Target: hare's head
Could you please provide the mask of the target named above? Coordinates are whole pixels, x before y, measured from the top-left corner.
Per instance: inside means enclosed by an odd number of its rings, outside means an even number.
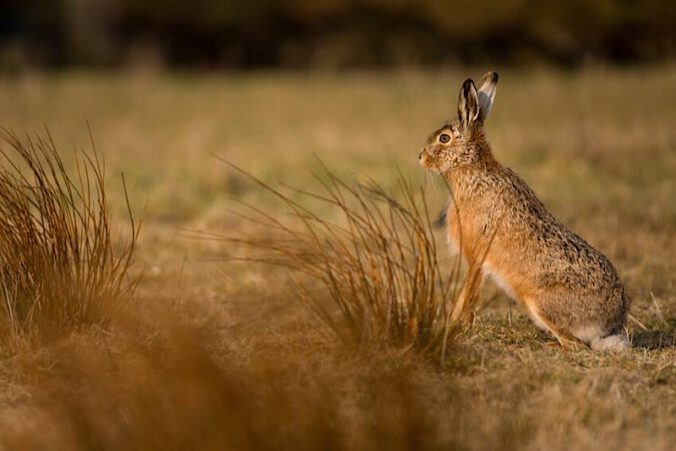
[[[488,72],[483,77],[478,91],[472,79],[465,80],[460,91],[458,102],[457,118],[445,124],[429,136],[419,156],[420,164],[425,168],[435,172],[444,173],[461,166],[480,162],[489,151],[485,139],[483,131],[483,124],[491,109],[495,95],[498,78],[498,74],[494,72]]]

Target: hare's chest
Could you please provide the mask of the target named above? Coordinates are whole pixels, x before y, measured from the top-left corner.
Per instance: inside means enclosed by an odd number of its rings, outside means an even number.
[[[447,211],[447,235],[449,246],[453,253],[461,253],[468,261],[474,258],[473,252],[479,252],[482,247],[486,228],[481,216],[474,213],[473,211],[459,208],[455,205],[451,204]]]
[[[458,254],[460,251],[459,243],[453,234],[453,233],[450,232],[450,228],[449,227],[449,232],[447,235],[447,240],[449,248],[452,254]]]
[[[514,278],[512,273],[504,263],[500,261],[496,262],[489,261],[487,249],[492,243],[483,239],[485,234],[479,232],[468,222],[466,227],[462,228],[462,222],[456,215],[456,220],[452,220],[449,214],[448,225],[448,241],[451,252],[456,254],[460,253],[469,265],[473,261],[481,262],[481,270],[484,275],[490,277],[497,286],[511,299],[518,300],[519,298],[515,289],[511,282]]]
[[[456,209],[451,198],[446,213],[446,222],[447,240],[449,248],[452,254],[456,254],[461,253],[461,235],[459,226],[460,222],[458,215],[460,214]]]

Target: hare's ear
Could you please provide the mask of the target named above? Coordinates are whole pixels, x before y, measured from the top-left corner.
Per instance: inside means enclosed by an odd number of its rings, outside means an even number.
[[[496,92],[496,88],[498,80],[498,73],[489,70],[482,78],[478,92],[478,100],[480,108],[480,115],[482,122],[486,119],[491,111]]]
[[[458,117],[460,122],[464,129],[470,129],[480,117],[480,110],[477,90],[472,80],[467,78],[464,82],[460,91],[458,103]]]

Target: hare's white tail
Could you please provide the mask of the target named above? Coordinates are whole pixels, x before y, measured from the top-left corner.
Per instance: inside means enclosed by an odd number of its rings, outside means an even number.
[[[592,349],[596,350],[607,351],[620,351],[625,350],[629,347],[629,343],[625,335],[618,334],[611,335],[601,338],[597,338],[591,341],[590,345]]]

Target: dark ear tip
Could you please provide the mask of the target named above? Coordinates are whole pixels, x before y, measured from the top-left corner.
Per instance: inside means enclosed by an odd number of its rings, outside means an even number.
[[[495,84],[498,82],[499,76],[497,72],[491,71],[487,71],[483,76],[481,80],[481,85],[485,85],[484,84],[489,82],[493,84]]]
[[[476,88],[472,79],[468,78],[463,83],[462,88],[463,92],[469,92],[472,88],[476,89]]]

